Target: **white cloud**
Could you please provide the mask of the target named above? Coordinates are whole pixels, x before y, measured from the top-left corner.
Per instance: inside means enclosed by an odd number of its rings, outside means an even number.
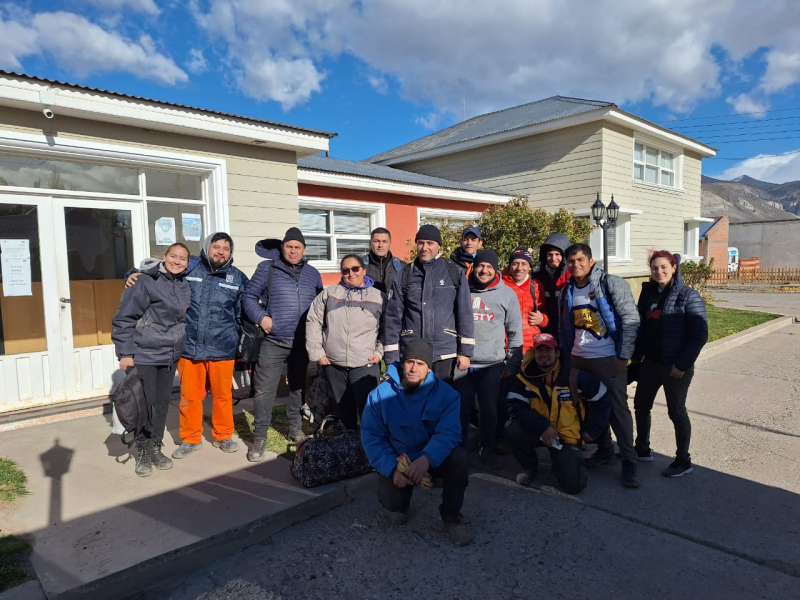
[[[36,32],[14,21],[5,21],[0,18],[0,68],[11,69],[22,69],[21,59],[26,56],[38,53]]]
[[[203,54],[202,50],[195,48],[191,48],[189,52],[189,60],[186,64],[186,68],[193,74],[199,74],[205,72],[207,69],[207,62]]]
[[[87,3],[108,11],[119,11],[128,8],[136,12],[141,12],[153,15],[157,15],[161,12],[154,0],[82,0]]]
[[[367,81],[374,91],[381,95],[386,95],[388,92],[388,81],[385,77],[378,75],[373,74],[369,74],[367,77]]]
[[[769,156],[761,155],[750,158],[737,164],[721,173],[718,178],[727,180],[743,175],[747,175],[759,180],[776,183],[782,183],[800,180],[800,151],[792,151],[795,152],[776,156]]]
[[[244,70],[237,74],[237,82],[244,93],[251,97],[261,100],[273,100],[279,102],[284,110],[289,110],[298,103],[300,99],[308,99],[312,93],[321,91],[321,84],[324,74],[317,70],[309,58],[295,59],[277,58],[266,56],[257,61],[250,61],[244,66]]]
[[[452,114],[446,111],[434,111],[424,115],[415,117],[414,122],[429,130],[437,130],[444,120],[452,118]]]
[[[731,105],[736,113],[747,114],[755,118],[764,118],[769,107],[769,103],[756,100],[748,94],[743,93],[736,96],[730,96],[726,98],[726,102]]]
[[[760,88],[769,93],[773,93],[780,92],[793,85],[800,82],[800,52],[794,52],[790,53],[777,50],[768,54],[767,59],[767,68],[765,73],[760,82]]]

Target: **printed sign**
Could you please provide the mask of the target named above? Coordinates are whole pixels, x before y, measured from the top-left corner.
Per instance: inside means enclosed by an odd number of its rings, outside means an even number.
[[[15,296],[32,296],[30,251],[28,239],[14,240],[0,240],[0,272],[2,279],[3,295],[8,297]]]
[[[202,220],[200,214],[182,213],[182,222],[183,238],[187,241],[200,241],[202,234]]]
[[[168,246],[176,242],[176,228],[175,219],[172,217],[163,217],[156,220],[155,225],[155,235],[156,245],[163,246]]]

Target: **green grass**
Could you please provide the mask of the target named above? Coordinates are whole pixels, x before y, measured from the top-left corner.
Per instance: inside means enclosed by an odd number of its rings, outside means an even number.
[[[709,342],[731,335],[774,319],[780,316],[774,314],[719,307],[708,303],[707,308],[709,331]]]
[[[29,573],[23,566],[27,561],[27,555],[29,551],[29,544],[24,540],[16,536],[2,536],[0,539],[0,592],[18,585],[30,577]]]
[[[21,496],[30,493],[27,489],[27,478],[24,472],[18,467],[14,461],[8,459],[0,458],[0,502],[10,504],[14,502]]]

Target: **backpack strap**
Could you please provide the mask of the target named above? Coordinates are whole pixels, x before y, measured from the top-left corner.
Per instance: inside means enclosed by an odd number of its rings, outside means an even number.
[[[461,271],[457,264],[450,258],[444,257],[443,259],[447,265],[450,277],[456,290],[460,288],[461,275]]]
[[[531,277],[530,289],[530,293],[533,300],[533,310],[534,312],[538,312],[538,303],[536,297],[535,283],[533,279]]]
[[[403,268],[401,275],[401,284],[403,296],[405,299],[409,285],[412,263],[407,263]]]
[[[270,261],[268,274],[266,288],[268,295],[268,300],[266,310],[268,313],[270,309],[271,299],[271,294],[273,278],[273,271],[274,271],[273,267],[274,263]]]

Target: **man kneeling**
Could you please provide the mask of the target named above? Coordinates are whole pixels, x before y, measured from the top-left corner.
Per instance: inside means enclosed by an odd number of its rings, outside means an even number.
[[[610,399],[605,386],[596,378],[585,372],[577,372],[577,402],[570,390],[570,367],[559,362],[557,341],[549,333],[534,336],[534,346],[525,355],[520,373],[507,396],[507,409],[512,419],[506,427],[506,439],[522,469],[515,479],[519,485],[529,486],[539,466],[535,448],[544,446],[548,448],[556,478],[564,491],[575,495],[586,488],[588,477],[580,451],[582,443],[596,441],[609,425]],[[587,411],[587,403],[591,403],[591,409]]]
[[[463,517],[460,513],[468,481],[469,463],[466,451],[461,445],[460,396],[451,386],[435,377],[432,371],[433,350],[430,344],[422,340],[413,340],[406,345],[401,362],[390,365],[388,369],[389,379],[370,392],[361,422],[363,446],[370,463],[379,472],[378,501],[388,510],[391,523],[402,524],[406,522],[414,486],[428,480],[427,476],[443,479],[442,503],[439,508],[446,532],[453,543],[460,546],[469,544],[473,537],[462,522]],[[403,473],[398,467],[398,458],[405,454],[411,462]]]

